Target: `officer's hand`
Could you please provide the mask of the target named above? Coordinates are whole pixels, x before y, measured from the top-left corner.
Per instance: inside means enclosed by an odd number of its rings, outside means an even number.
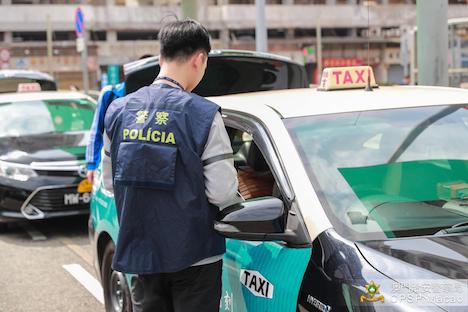
[[[92,184],[93,183],[95,170],[88,170],[87,173],[87,177],[88,181]]]

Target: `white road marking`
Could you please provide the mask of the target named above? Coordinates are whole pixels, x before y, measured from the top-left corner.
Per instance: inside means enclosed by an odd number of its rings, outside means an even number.
[[[104,299],[103,290],[99,282],[88,272],[79,264],[69,264],[61,266],[67,271],[77,280],[102,304],[104,304]]]
[[[20,225],[27,233],[31,236],[32,240],[36,241],[40,241],[47,240],[47,237],[36,229],[31,223],[27,222],[21,222]]]

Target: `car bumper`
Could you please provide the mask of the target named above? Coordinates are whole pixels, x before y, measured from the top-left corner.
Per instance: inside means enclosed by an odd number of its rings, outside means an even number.
[[[44,219],[86,214],[89,213],[89,202],[90,194],[79,194],[76,196],[72,195],[68,196],[68,194],[76,194],[77,185],[71,184],[66,185],[51,185],[41,186],[31,190],[4,185],[0,185],[0,221],[10,221],[16,219]],[[86,202],[80,201],[79,196],[86,196]]]

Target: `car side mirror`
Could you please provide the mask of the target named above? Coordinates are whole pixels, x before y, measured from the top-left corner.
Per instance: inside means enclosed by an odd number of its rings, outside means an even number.
[[[222,210],[218,219],[215,223],[214,227],[217,232],[225,237],[242,240],[259,241],[275,241],[280,240],[287,241],[291,234],[284,233],[285,229],[284,203],[280,199],[273,197],[264,197],[253,200],[250,200],[230,206]]]

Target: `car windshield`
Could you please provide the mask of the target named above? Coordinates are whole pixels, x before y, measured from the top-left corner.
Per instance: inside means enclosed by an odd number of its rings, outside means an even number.
[[[89,130],[91,126],[93,118],[95,106],[93,103],[85,99],[65,100],[43,100],[0,103],[0,116],[2,116],[2,121],[0,124],[0,137],[13,137],[54,133],[61,133],[82,131]]]
[[[335,229],[343,236],[353,240],[367,240],[435,234],[438,230],[468,221],[468,105],[452,105],[448,106],[422,107],[347,113],[286,119],[285,124],[300,154],[306,170]]]

